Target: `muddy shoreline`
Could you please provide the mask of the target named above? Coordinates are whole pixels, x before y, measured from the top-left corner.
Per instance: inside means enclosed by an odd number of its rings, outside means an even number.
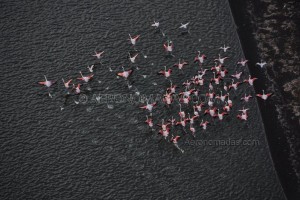
[[[271,99],[266,103],[260,102],[260,108],[265,126],[268,141],[274,164],[284,190],[288,199],[300,199],[300,194],[299,188],[300,182],[300,166],[299,162],[300,140],[299,134],[300,126],[300,108],[299,104],[300,100],[299,53],[300,42],[299,35],[299,23],[300,15],[298,11],[300,10],[300,3],[295,1],[281,1],[259,0],[243,1],[229,0],[229,1],[243,49],[246,57],[249,61],[249,68],[252,75],[259,78],[255,84],[255,89],[258,94],[263,89],[274,94]],[[266,69],[262,70],[254,64],[261,60],[268,62]]]

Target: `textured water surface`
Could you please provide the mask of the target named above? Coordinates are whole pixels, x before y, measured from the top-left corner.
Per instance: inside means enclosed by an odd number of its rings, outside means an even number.
[[[134,94],[138,91],[142,94],[162,94],[170,82],[155,74],[165,65],[172,66],[180,56],[191,62],[199,49],[209,57],[204,67],[210,67],[214,64],[213,60],[219,52],[218,48],[225,43],[231,45],[231,51],[227,54],[230,58],[226,65],[231,74],[235,69],[235,64],[243,55],[227,1],[197,1],[98,1],[59,1],[55,2],[27,1],[12,1],[1,3],[1,86],[1,134],[0,139],[1,149],[1,199],[284,199],[284,195],[272,164],[256,100],[249,102],[250,112],[249,123],[242,123],[236,119],[235,114],[243,105],[238,100],[245,90],[254,92],[244,84],[235,97],[236,105],[224,123],[217,123],[204,132],[198,127],[197,140],[230,139],[235,140],[242,139],[259,141],[259,145],[218,146],[214,145],[192,145],[193,138],[185,135],[179,144],[186,152],[182,154],[170,144],[161,140],[144,124],[145,112],[139,109],[137,104],[97,104],[91,100],[92,94]],[[97,65],[94,79],[89,85],[93,90],[87,94],[87,103],[74,104],[72,96],[63,107],[63,86],[60,78],[78,77],[80,70],[87,73],[86,66],[95,63],[95,58],[91,56],[95,50],[104,50],[103,66]],[[127,52],[132,50],[127,39],[129,33],[142,35],[137,47],[148,58],[138,57],[137,64],[131,65],[127,58]],[[124,81],[116,78],[115,72],[121,70],[121,65],[139,67],[130,79],[135,82],[129,90]],[[182,75],[178,70],[174,70],[172,77],[173,82],[179,84],[188,79],[198,70],[197,65],[189,65]],[[153,113],[155,122],[162,117],[177,116],[178,105],[166,110],[161,102]],[[50,79],[59,81],[51,91],[53,98],[49,98],[46,91],[35,82],[42,80],[44,73]],[[165,58],[162,43],[171,38],[175,45],[174,58]],[[167,38],[156,32],[150,25],[154,19],[159,20]],[[190,21],[190,34],[182,35],[178,29],[179,25]],[[243,77],[247,79],[247,69]],[[175,132],[181,134],[180,129]],[[148,75],[145,79],[142,75]]]

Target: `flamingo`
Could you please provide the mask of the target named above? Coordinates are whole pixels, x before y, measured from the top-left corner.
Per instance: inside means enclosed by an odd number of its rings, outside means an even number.
[[[193,92],[194,96],[198,97],[200,90],[196,89],[195,88],[195,86],[193,90],[194,90]]]
[[[190,117],[190,113],[188,113],[188,122],[189,120],[190,124],[194,124],[195,119],[196,119],[199,117],[196,115],[192,117]]]
[[[228,87],[225,82],[223,88],[226,92],[228,91]]]
[[[202,122],[201,120],[200,126],[204,129],[202,130],[206,130],[207,129],[207,125],[210,123],[207,121],[204,122],[202,118]]]
[[[229,115],[227,114],[229,113],[225,112],[220,113],[218,108],[218,113],[214,116],[217,117],[218,117],[220,121],[223,120],[224,116],[225,115]]]
[[[192,81],[187,80],[186,82],[183,82],[182,86],[183,85],[187,88],[189,88],[191,86],[192,82]]]
[[[196,85],[200,85],[200,84],[199,80],[197,76],[196,76],[192,78],[191,79],[192,83]]]
[[[184,97],[179,99],[180,102],[185,104],[189,104],[189,103],[191,99],[191,97]]]
[[[93,71],[94,65],[90,65],[92,66],[87,66],[87,69],[90,70],[88,71],[92,73]]]
[[[164,138],[165,140],[167,138],[170,133],[170,129],[168,128],[165,130],[159,130],[159,134],[161,134]]]
[[[217,61],[222,64],[224,64],[224,61],[230,57],[223,57],[222,59],[219,53],[219,58],[214,60]]]
[[[242,60],[236,63],[239,64],[243,66],[244,67],[248,61],[249,60],[241,59]]]
[[[178,140],[182,137],[178,136],[174,136],[176,137],[172,137],[170,141],[172,142],[177,149],[181,151],[181,153],[184,153],[184,149],[183,151],[178,145]]]
[[[240,115],[239,113],[237,116],[238,119],[246,121],[248,118],[248,114],[247,113],[243,113]]]
[[[198,51],[198,55],[194,58],[194,63],[197,62],[199,62],[199,64],[203,64],[205,59],[207,58],[203,53],[202,56],[200,51]]]
[[[96,59],[100,59],[102,55],[104,52],[104,51],[99,52],[95,51],[95,54],[93,56],[98,58]]]
[[[162,124],[157,124],[157,126],[161,127],[163,131],[166,131],[169,127],[168,126],[172,124],[169,123],[165,124],[164,121],[164,119],[162,119]]]
[[[130,55],[130,53],[128,53],[129,55],[129,61],[130,59],[131,63],[135,63],[136,58],[138,55],[138,53],[133,56]]]
[[[132,45],[134,46],[139,38],[140,38],[140,35],[139,35],[132,37],[129,33],[129,39]]]
[[[181,104],[179,104],[180,108],[179,115],[181,118],[185,118],[185,113],[186,112],[182,111],[181,106]]]
[[[152,111],[154,107],[154,105],[155,107],[157,103],[155,102],[151,104],[150,105],[147,101],[147,104],[144,106],[139,107],[142,109],[145,109],[149,111],[149,112],[153,112]]]
[[[210,81],[209,86],[209,90],[213,90],[214,89],[212,83]]]
[[[170,69],[166,70],[166,66],[164,66],[165,70],[164,71],[162,70],[157,73],[166,77],[164,78],[166,78],[170,77],[172,70]]]
[[[173,101],[172,97],[172,93],[167,93],[166,91],[166,95],[165,93],[163,100],[169,107],[170,103],[171,105]]]
[[[178,28],[183,29],[187,29],[187,25],[188,26],[190,22],[183,24],[181,22],[181,26]]]
[[[229,89],[234,88],[234,90],[237,90],[237,88],[241,83],[242,82],[238,82],[234,83],[234,81],[232,78],[232,82],[229,86]]]
[[[209,98],[208,105],[210,107],[212,107],[214,103],[211,98]]]
[[[194,138],[196,138],[195,133],[196,131],[192,124],[190,124],[190,130]]]
[[[171,80],[170,81],[171,84],[169,88],[167,88],[167,92],[168,90],[171,94],[175,94],[176,92],[176,88],[178,88],[175,84],[174,86]]]
[[[55,84],[56,81],[51,81],[47,80],[47,78],[44,74],[45,81],[42,81],[38,82],[38,84],[43,85],[49,88],[50,87],[54,84]]]
[[[179,125],[181,125],[184,129],[186,125],[186,124],[188,120],[189,119],[183,118],[181,118],[180,121],[176,122],[176,126]]]
[[[88,76],[83,76],[82,72],[80,70],[80,75],[82,76],[76,79],[81,80],[82,80],[87,83],[88,82],[92,79],[94,75],[92,74]]]
[[[183,97],[190,97],[190,95],[196,90],[194,89],[187,90],[186,88],[186,91],[178,93],[180,94],[178,95],[183,95]]]
[[[166,51],[171,53],[172,52],[174,47],[173,42],[168,40],[167,42],[163,44],[164,48]]]
[[[180,58],[179,60],[180,61],[172,66],[177,67],[178,67],[178,69],[182,70],[184,66],[188,64],[188,62],[183,61],[182,63]]]
[[[220,74],[222,78],[224,78],[228,72],[228,70],[227,69],[223,69],[217,74]]]
[[[248,97],[245,92],[244,98],[243,96],[241,99],[241,100],[245,100],[243,101],[247,102],[251,99],[249,98],[253,98],[252,97],[249,93]]]
[[[269,93],[265,94],[264,90],[262,90],[263,94],[256,94],[256,96],[262,98],[260,99],[267,100],[268,98],[269,97],[274,93]]]
[[[229,46],[225,46],[225,43],[224,46],[219,48],[220,49],[224,51],[225,52],[229,49],[231,48]]]
[[[262,61],[261,59],[261,62],[257,62],[256,65],[260,66],[261,68],[265,68],[264,67],[267,63]]]
[[[78,94],[82,93],[81,92],[80,88],[81,84],[77,84],[76,88],[74,84],[73,85],[73,89],[75,89],[75,93]]]
[[[225,94],[225,95],[222,94],[222,91],[220,91],[221,92],[221,95],[218,97],[218,99],[220,99],[223,103],[228,95],[228,94]],[[216,98],[217,98],[217,97]]]
[[[195,109],[197,109],[196,106],[193,106],[193,109],[194,115],[199,117],[199,112]]]
[[[206,70],[207,71],[209,70],[207,69],[200,68],[202,69],[198,71],[198,78],[200,79],[206,74]]]
[[[253,86],[254,81],[258,79],[254,77],[255,78],[251,78],[251,75],[249,75],[249,78],[243,81],[249,83],[250,86]]]
[[[124,67],[122,65],[123,72],[119,72],[118,71],[117,76],[122,77],[123,77],[127,80],[128,77],[132,74],[133,70],[132,69],[125,71]]]
[[[227,101],[226,101],[224,106],[223,109],[224,111],[229,112],[231,108],[231,105],[230,107]]]
[[[215,78],[211,79],[211,82],[215,82],[216,85],[219,85],[221,78],[219,75],[216,79],[215,75],[215,71],[214,73],[213,71],[214,77]]]
[[[213,92],[209,92],[205,94],[207,95],[205,96],[207,96],[211,99],[213,99],[215,95],[215,93]]]
[[[201,102],[200,104],[196,104],[195,107],[198,111],[199,112],[203,111],[202,110],[203,105],[204,107],[204,103]]]
[[[237,111],[239,111],[243,113],[243,114],[247,114],[247,112],[249,109],[250,108],[245,109],[243,106],[243,109]]]
[[[144,122],[147,123],[150,128],[154,127],[153,126],[153,121],[151,117],[149,117],[146,115],[147,120]]]
[[[204,84],[204,79],[199,79],[198,81],[200,86],[203,86]]]
[[[170,141],[174,144],[177,144],[179,139],[182,137],[179,136],[174,136],[176,137],[172,137]]]
[[[159,22],[154,21],[153,24],[150,25],[153,27],[158,28],[160,24]]]
[[[231,76],[239,80],[242,74],[242,72],[237,73],[236,71],[236,74],[232,75]]]
[[[69,89],[71,81],[73,80],[71,79],[66,82],[65,82],[63,78],[62,79],[62,80],[66,89]]]
[[[171,122],[171,125],[174,126],[176,125],[176,119],[173,118],[173,115],[172,118],[167,121]]]
[[[216,62],[215,65],[215,66],[211,68],[211,71],[215,70],[218,74],[219,73],[222,67],[222,66],[220,63],[218,66]]]
[[[214,117],[216,113],[215,112],[217,108],[210,108],[206,110],[205,109],[204,115],[207,115],[205,114],[209,113],[211,117]]]
[[[228,104],[231,108],[233,105],[233,103],[231,99],[230,100],[230,95],[231,94],[227,93],[228,100],[227,101]]]

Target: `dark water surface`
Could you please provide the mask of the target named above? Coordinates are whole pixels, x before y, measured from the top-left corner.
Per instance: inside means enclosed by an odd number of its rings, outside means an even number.
[[[257,102],[253,100],[246,106],[250,108],[248,123],[242,123],[234,117],[242,107],[242,103],[237,99],[246,91],[253,91],[244,84],[237,92],[236,102],[231,115],[227,117],[224,123],[216,123],[204,133],[197,124],[197,140],[237,140],[241,139],[259,141],[258,145],[219,146],[215,145],[192,145],[190,135],[184,136],[179,144],[186,152],[182,154],[170,144],[155,136],[144,123],[146,113],[139,109],[137,105],[113,104],[113,109],[109,109],[106,104],[97,104],[91,101],[92,94],[134,94],[137,90],[142,94],[162,94],[170,82],[155,74],[165,65],[172,66],[180,56],[191,62],[199,49],[209,57],[204,67],[210,67],[214,64],[213,60],[219,53],[218,48],[225,43],[231,45],[231,51],[227,54],[231,59],[225,64],[230,73],[234,72],[235,64],[243,55],[229,7],[228,1],[208,1],[200,1],[126,1],[81,1],[76,3],[69,1],[46,2],[36,1],[13,1],[1,3],[1,94],[1,134],[0,138],[1,186],[0,199],[286,199],[273,167]],[[78,77],[80,70],[87,74],[86,66],[95,63],[95,58],[91,56],[95,50],[104,50],[103,66],[97,66],[94,79],[89,86],[94,90],[88,94],[88,103],[76,105],[71,98],[61,112],[64,91],[61,78]],[[175,45],[174,58],[164,58],[162,45],[167,39],[154,31],[150,25],[154,19],[159,20],[162,28]],[[131,65],[126,57],[128,51],[133,50],[128,43],[128,33],[142,35],[137,47],[146,55],[146,59],[140,56],[136,65]],[[139,66],[140,70],[135,71],[131,79],[135,82],[133,88],[129,90],[122,79],[116,79],[115,72],[121,70],[121,65],[130,66]],[[177,117],[178,105],[168,110],[160,102],[153,114],[156,124],[160,118],[168,118],[172,115]],[[173,82],[179,84],[188,79],[197,71],[197,65],[189,65],[182,75],[177,69],[172,76]],[[52,89],[53,99],[49,98],[44,89],[35,83],[42,80],[44,73],[50,80],[55,79],[59,83]],[[190,35],[180,35],[178,25],[190,21]],[[109,65],[114,69],[113,74],[108,69]],[[242,78],[248,78],[247,69]],[[176,129],[175,134],[181,134],[180,129]],[[141,75],[149,75],[145,80]]]

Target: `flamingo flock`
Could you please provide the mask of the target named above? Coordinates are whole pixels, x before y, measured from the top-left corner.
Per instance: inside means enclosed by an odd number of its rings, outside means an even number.
[[[234,115],[238,121],[247,121],[250,113],[249,108],[242,107],[237,113],[233,113],[232,108],[236,105],[231,96],[237,97],[237,91],[243,90],[239,86],[246,83],[249,87],[253,87],[256,78],[246,74],[244,68],[249,61],[243,58],[239,61],[235,61],[236,65],[234,72],[230,71],[227,62],[231,59],[227,54],[231,50],[230,46],[224,45],[218,48],[220,53],[213,58],[209,58],[200,50],[195,52],[195,56],[191,63],[187,59],[177,58],[178,62],[172,63],[168,66],[162,66],[163,69],[157,70],[156,74],[162,76],[161,81],[165,81],[167,85],[163,93],[163,97],[161,102],[149,102],[148,99],[146,103],[138,107],[146,112],[146,118],[144,122],[148,125],[151,130],[162,136],[165,141],[171,144],[182,153],[185,151],[180,147],[179,142],[181,138],[190,135],[195,139],[201,133],[205,133],[209,126],[218,123],[218,127],[222,124],[228,115]],[[72,95],[78,95],[82,93],[81,85],[87,85],[94,77],[94,69],[95,65],[87,66],[88,72],[86,73],[79,72],[79,76],[75,78],[62,79],[62,83],[66,91],[65,96],[66,98]],[[128,52],[128,58],[131,64],[138,62],[140,54],[144,55],[136,49],[136,43],[142,42],[143,36],[139,35],[132,36],[130,33],[128,40],[136,53],[132,53]],[[182,80],[182,84],[175,85],[172,80],[174,70],[179,70],[183,75],[185,68],[196,68],[198,72],[193,75],[187,80]],[[153,115],[153,111],[160,103],[165,104],[164,109],[178,108],[177,116],[169,116],[164,119],[159,119]],[[123,78],[127,84],[129,89],[132,87],[129,80],[132,75],[136,73],[133,67],[128,67],[122,66],[122,70],[116,73],[117,78]],[[174,52],[174,42],[168,38],[161,46],[165,50],[166,58],[170,57],[175,57]],[[44,81],[39,81],[38,84],[43,85],[48,89],[48,95],[52,98],[49,88],[58,82],[47,78],[44,74]],[[246,106],[253,96],[246,90],[243,95],[237,98]],[[266,93],[263,89],[261,94],[256,94],[255,96],[265,101],[273,94],[271,93]],[[150,26],[155,29],[161,31],[163,37],[167,36],[160,28],[160,22],[154,21]],[[185,24],[181,23],[179,29],[189,34],[190,21]],[[101,61],[103,57],[104,51],[97,52],[96,50],[92,56]],[[255,64],[263,68],[267,63],[262,61]],[[214,62],[215,66],[209,66],[208,61]],[[179,129],[182,134],[177,134]],[[154,122],[159,120],[159,124]],[[76,105],[79,102],[74,101]],[[176,96],[180,97],[177,100]]]

